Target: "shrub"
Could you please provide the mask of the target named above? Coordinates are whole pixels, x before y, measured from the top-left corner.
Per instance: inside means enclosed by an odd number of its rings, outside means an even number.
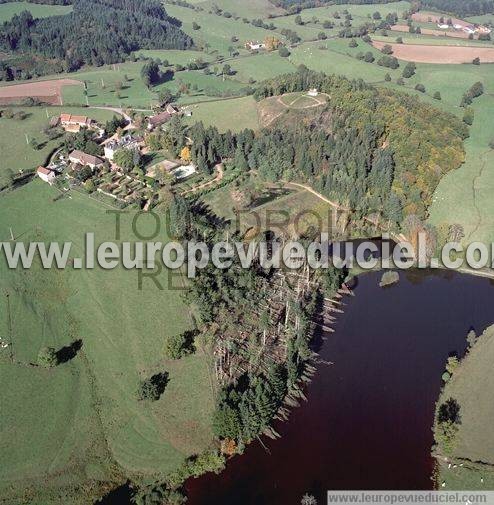
[[[358,47],[358,44],[356,40],[355,39],[351,39],[349,43],[349,47],[354,48]]]
[[[385,77],[385,81],[387,82],[391,82],[392,79],[390,74],[388,73],[386,73]]]
[[[38,365],[47,368],[51,368],[58,365],[58,359],[56,351],[53,347],[44,347],[40,349],[38,354],[37,361]]]
[[[139,382],[137,395],[139,400],[148,400],[155,401],[159,399],[161,395],[164,391],[168,382],[168,375],[167,371],[162,373],[156,374],[148,379],[144,379]]]
[[[437,100],[442,100],[442,97],[440,92],[438,91],[436,91],[433,96],[434,99]]]
[[[164,351],[167,358],[176,360],[181,358],[193,352],[194,351],[193,342],[194,333],[189,331],[180,334],[168,337],[165,342],[165,346]]]
[[[401,37],[397,37],[396,39],[396,43],[401,44],[403,44],[403,38]]]
[[[418,92],[425,93],[426,91],[426,89],[424,85],[419,83],[415,86],[415,90],[420,91]]]
[[[479,57],[477,57],[471,62],[475,65],[480,65],[481,62]]]
[[[278,50],[280,56],[282,57],[286,57],[290,56],[290,52],[285,46],[281,46],[283,47],[280,47],[279,52]]]
[[[381,50],[381,52],[384,54],[389,55],[393,54],[393,50],[391,45],[387,44],[386,45],[385,44]]]
[[[416,69],[416,67],[415,63],[411,62],[409,62],[405,67],[403,71],[402,75],[404,78],[408,78],[412,77],[415,73]]]
[[[375,59],[373,55],[370,51],[366,53],[364,57],[364,61],[368,63],[372,63],[376,60]]]

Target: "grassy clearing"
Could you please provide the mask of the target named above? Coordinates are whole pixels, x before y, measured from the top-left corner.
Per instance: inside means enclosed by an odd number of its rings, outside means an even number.
[[[250,0],[247,2],[243,2],[236,0],[199,0],[193,2],[208,11],[215,5],[224,11],[230,12],[231,14],[250,19],[257,18],[266,18],[270,15],[281,15],[285,12],[283,9],[276,7],[267,0]]]
[[[190,35],[198,46],[203,46],[207,43],[211,49],[215,50],[224,55],[228,55],[228,47],[238,47],[242,53],[247,53],[243,48],[246,41],[251,40],[264,40],[266,36],[271,36],[274,32],[253,26],[249,23],[244,23],[241,19],[227,18],[205,12],[197,12],[191,9],[186,8],[173,5],[167,5],[166,8],[169,14],[181,20],[183,24],[182,29]],[[192,22],[198,23],[201,27],[199,30],[192,30]],[[235,43],[231,41],[232,36],[238,37],[239,41]]]
[[[260,81],[274,77],[281,74],[293,72],[295,68],[288,59],[280,56],[276,50],[275,52],[255,55],[236,59],[229,62],[232,68],[236,73],[234,78],[247,84],[251,78],[256,81]]]
[[[239,98],[215,101],[196,104],[190,107],[193,113],[192,117],[186,119],[191,124],[201,121],[207,126],[216,126],[221,133],[229,129],[233,131],[239,131],[246,128],[250,128],[256,130],[259,128],[259,124],[256,101],[251,96]]]
[[[19,273],[27,280],[23,285],[15,276],[5,276],[6,267],[2,259],[2,293],[0,311],[7,313],[5,289],[12,292],[13,335],[15,359],[25,363],[33,360],[42,345],[67,345],[75,336],[83,340],[83,356],[79,353],[72,361],[47,372],[2,360],[2,405],[10,405],[7,416],[2,416],[2,433],[9,433],[9,437],[3,437],[0,455],[0,494],[16,496],[31,485],[38,493],[59,484],[91,483],[91,479],[110,480],[109,465],[123,475],[162,475],[175,469],[187,456],[205,449],[211,441],[209,421],[213,405],[207,357],[200,351],[180,362],[168,362],[161,357],[165,337],[189,329],[192,323],[179,291],[169,289],[167,271],[157,277],[165,288],[161,292],[150,280],[144,280],[143,289],[139,291],[136,272],[118,268],[112,271],[90,270],[39,271],[35,275]],[[95,231],[96,243],[115,239],[115,220],[101,204],[79,193],[55,202],[58,191],[39,181],[35,181],[20,189],[0,197],[1,240],[6,240],[10,225],[17,237],[73,242],[71,257],[82,255],[84,232]],[[151,404],[139,402],[136,396],[138,379],[164,370],[170,373],[170,382],[160,400]],[[123,215],[121,240],[136,241],[131,231],[132,215]],[[156,224],[142,216],[138,225],[142,233],[149,234]],[[2,335],[8,334],[7,319],[2,317]],[[173,285],[182,286],[182,280],[174,278]],[[159,239],[167,241],[163,228]],[[91,396],[89,382],[94,386]]]
[[[379,82],[383,82],[387,72],[396,80],[401,74],[401,70],[393,70],[378,66],[376,63],[371,64],[358,60],[354,57],[358,52],[372,52],[377,60],[381,55],[379,51],[360,41],[358,48],[349,48],[347,40],[335,39],[336,40],[322,41],[302,44],[292,50],[292,54],[289,58],[292,63],[296,66],[303,64],[312,69],[330,74],[344,75],[350,78],[360,78],[372,83]]]
[[[225,92],[236,93],[245,85],[229,78],[225,79],[216,75],[206,75],[201,71],[186,71],[176,72],[171,80],[148,89],[145,85],[140,74],[144,62],[128,63],[104,67],[100,69],[80,72],[71,74],[72,78],[86,82],[88,93],[88,100],[90,105],[129,106],[148,109],[156,102],[159,91],[166,88],[174,92],[178,91],[182,82],[198,89],[191,89],[190,95],[183,95],[178,102],[184,103],[209,99],[213,95]],[[67,86],[63,88],[63,103],[76,104],[86,104],[82,86]],[[198,58],[202,53],[196,53]],[[163,53],[162,60],[166,59]],[[193,57],[189,53],[188,58]],[[222,66],[218,66],[219,72]],[[120,85],[120,91],[116,90]]]
[[[447,489],[491,489],[494,484],[494,467],[488,465],[494,465],[494,438],[491,426],[494,413],[494,407],[491,396],[492,388],[492,382],[491,365],[494,358],[494,327],[487,329],[455,371],[451,379],[446,384],[438,402],[442,403],[451,398],[455,399],[460,407],[460,423],[452,456],[453,460],[466,459],[463,466],[449,469],[445,464],[441,465],[440,472],[441,481],[446,483]],[[482,462],[482,465],[469,462]],[[484,477],[484,484],[480,481]]]
[[[184,66],[198,59],[201,59],[206,62],[214,61],[214,57],[202,51],[190,50],[141,50],[136,52],[136,56],[143,56],[155,59],[159,58],[163,61],[167,60],[171,65],[175,65],[179,64]]]
[[[290,237],[303,235],[309,227],[330,231],[332,221],[331,217],[332,207],[310,192],[296,187],[287,187],[277,184],[267,183],[252,175],[238,183],[232,183],[204,196],[203,201],[218,215],[236,222],[239,230],[245,232],[252,228],[259,231],[272,230],[279,234],[287,233]],[[239,203],[239,195],[246,195],[250,195],[251,202],[247,208]],[[315,213],[320,216],[318,220],[307,212]],[[237,218],[235,211],[239,209],[241,210]]]
[[[12,2],[0,4],[0,23],[8,21],[18,14],[26,10],[30,11],[34,18],[42,18],[66,14],[72,11],[72,6],[52,5],[45,5],[26,2]]]
[[[0,118],[0,150],[2,154],[0,161],[0,185],[6,182],[7,172],[10,169],[14,171],[33,168],[44,162],[51,151],[59,145],[60,139],[49,141],[43,132],[44,128],[48,126],[49,118],[58,115],[63,111],[69,113],[87,115],[98,121],[106,121],[112,118],[114,113],[104,110],[70,107],[28,107],[24,108],[8,108],[15,112],[21,110],[26,111],[27,117],[23,120]],[[41,149],[35,150],[26,143],[26,134],[29,140],[34,138],[40,143],[45,143]]]

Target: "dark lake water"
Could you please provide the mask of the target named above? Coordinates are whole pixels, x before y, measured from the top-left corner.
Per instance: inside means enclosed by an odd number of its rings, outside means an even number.
[[[327,336],[320,353],[322,360],[332,361],[333,365],[320,365],[313,381],[307,389],[308,401],[292,411],[289,421],[275,426],[282,438],[276,441],[262,438],[267,450],[257,442],[248,447],[243,455],[234,457],[220,475],[209,474],[187,482],[188,505],[284,505],[299,504],[304,493],[313,494],[322,505],[326,490],[392,489],[423,490],[432,488],[433,463],[430,454],[434,408],[441,386],[441,376],[448,356],[452,353],[464,354],[466,344],[465,337],[472,327],[479,333],[494,320],[494,286],[489,280],[451,273],[421,274],[402,274],[399,285],[384,289],[377,287],[381,274],[368,274],[360,278],[353,297],[344,298],[345,310],[335,325],[335,333]]]

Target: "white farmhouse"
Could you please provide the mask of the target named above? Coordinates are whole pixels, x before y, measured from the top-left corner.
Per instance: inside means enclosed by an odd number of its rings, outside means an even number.
[[[37,169],[37,174],[40,178],[42,180],[45,182],[49,183],[51,185],[54,181],[56,176],[54,172],[44,167],[40,166]]]

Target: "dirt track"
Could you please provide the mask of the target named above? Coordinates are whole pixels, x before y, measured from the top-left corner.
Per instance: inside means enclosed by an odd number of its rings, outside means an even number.
[[[423,45],[401,44],[391,44],[393,51],[393,56],[402,60],[423,63],[448,64],[453,64],[472,63],[473,59],[479,57],[482,63],[490,63],[494,62],[494,48],[484,48],[456,46],[435,46]],[[382,49],[385,44],[384,42],[373,41],[373,45],[378,49]]]
[[[0,87],[0,103],[6,104],[19,101],[24,98],[35,97],[45,102],[55,105],[62,105],[62,100],[61,95],[62,87],[68,85],[82,85],[81,81],[70,79],[60,79],[56,80],[51,80],[25,83],[9,85]]]

